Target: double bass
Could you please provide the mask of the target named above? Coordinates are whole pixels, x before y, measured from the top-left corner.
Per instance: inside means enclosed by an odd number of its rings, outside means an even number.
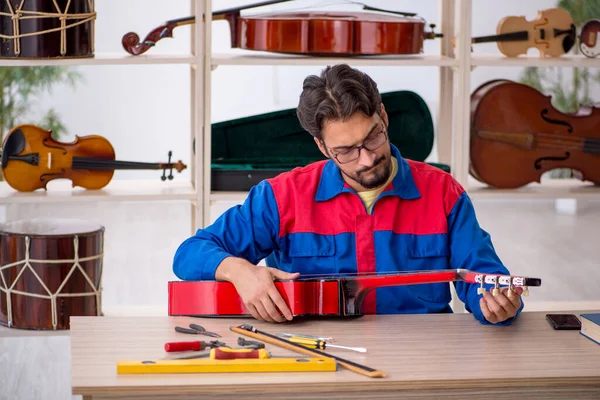
[[[541,182],[542,174],[553,169],[564,168],[576,170],[581,174],[581,180],[600,185],[600,108],[588,105],[582,107],[577,113],[567,114],[559,111],[552,105],[551,98],[530,86],[508,80],[500,79],[486,82],[476,89],[471,96],[470,163],[470,174],[480,181],[496,188],[513,189],[535,182]]]
[[[327,56],[386,55],[417,54],[422,53],[424,40],[443,36],[432,31],[436,25],[430,24],[432,32],[425,32],[425,21],[414,13],[390,11],[364,5],[362,9],[370,12],[342,11],[338,12],[310,11],[305,12],[289,11],[270,12],[249,16],[241,16],[240,12],[246,9],[285,2],[290,0],[272,0],[240,7],[217,11],[212,14],[213,21],[225,20],[229,23],[231,42],[231,47],[249,50],[302,55]],[[140,55],[155,45],[160,39],[173,36],[173,31],[176,27],[195,23],[195,17],[191,16],[168,21],[154,29],[141,42],[139,36],[134,32],[126,33],[122,39],[122,45],[127,52],[133,55]]]

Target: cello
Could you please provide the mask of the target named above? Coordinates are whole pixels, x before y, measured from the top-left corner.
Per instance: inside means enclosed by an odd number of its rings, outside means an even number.
[[[478,273],[463,269],[450,269],[448,270],[416,271],[405,271],[397,273],[352,275],[339,274],[331,276],[308,276],[294,280],[276,280],[275,285],[294,316],[309,317],[357,317],[363,315],[361,309],[364,298],[371,290],[382,287],[459,281],[479,284],[477,293],[482,295],[486,290],[485,285],[490,285],[492,295],[497,295],[503,286],[508,286],[508,297],[512,296],[513,290],[517,287],[522,287],[524,296],[528,296],[528,287],[541,287],[541,278]],[[232,283],[225,281],[207,281],[168,281],[168,316],[216,317],[251,316]]]
[[[471,97],[470,164],[470,174],[478,180],[495,188],[508,189],[517,188],[533,182],[541,182],[542,174],[553,169],[566,168],[579,171],[582,180],[600,184],[600,108],[590,105],[583,106],[577,113],[569,114],[562,113],[552,106],[550,97],[527,85],[502,79],[487,82],[476,88]]]
[[[371,12],[344,11],[336,12],[313,11],[307,12],[281,11],[241,17],[240,12],[245,9],[286,2],[291,0],[272,0],[246,6],[218,11],[212,14],[212,20],[225,20],[229,23],[232,48],[290,54],[321,56],[394,55],[423,53],[423,40],[444,36],[434,32],[435,24],[430,24],[432,32],[424,32],[425,21],[412,13],[384,10],[362,4],[363,9]],[[140,37],[134,32],[126,33],[122,39],[123,48],[132,55],[140,55],[155,45],[160,39],[173,36],[173,31],[176,27],[195,23],[195,17],[191,16],[168,21],[154,29],[140,43]]]
[[[146,169],[163,169],[162,181],[173,179],[173,167],[179,172],[188,167],[180,161],[171,164],[171,151],[168,163],[145,163],[115,160],[115,152],[110,142],[105,138],[99,135],[77,136],[73,142],[67,143],[56,141],[51,136],[52,132],[31,124],[24,124],[14,127],[4,138],[1,156],[1,167],[4,178],[10,186],[19,191],[30,192],[42,188],[46,189],[48,182],[57,179],[71,179],[73,187],[78,186],[88,189],[101,189],[109,183],[117,169],[137,170]],[[170,175],[166,176],[166,169],[170,169]]]

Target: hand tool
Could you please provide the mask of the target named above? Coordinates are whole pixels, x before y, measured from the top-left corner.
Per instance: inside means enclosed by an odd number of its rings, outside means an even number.
[[[204,350],[205,348],[228,347],[225,343],[217,340],[214,340],[209,342],[203,341],[174,342],[165,343],[164,347],[166,352],[194,351]]]
[[[314,349],[309,349],[301,345],[277,336],[257,329],[253,326],[249,324],[242,324],[237,326],[231,326],[230,330],[239,334],[246,336],[300,353],[315,357],[320,357],[331,358],[337,361],[338,364],[354,372],[373,378],[383,378],[388,376],[382,371],[371,368],[349,360]]]
[[[218,334],[213,332],[209,332],[203,327],[199,325],[195,324],[190,324],[189,327],[190,329],[177,326],[175,327],[175,331],[182,333],[191,334],[200,334],[213,337],[220,337],[222,336]]]
[[[337,371],[337,362],[331,357],[320,357],[296,358],[290,357],[288,358],[269,358],[221,360],[207,359],[186,359],[168,360],[117,360],[117,374],[130,374],[195,373],[228,372],[308,372]]]
[[[335,340],[331,337],[324,337],[313,335],[304,334],[290,333],[279,333],[275,335],[281,337],[283,337],[288,339],[291,337],[299,337],[303,338],[320,340],[327,341],[331,341]]]
[[[247,340],[242,337],[239,337],[237,343],[241,346],[249,348],[254,348],[258,349],[265,348],[265,344],[257,341],[253,341]]]
[[[355,351],[363,353],[367,351],[365,348],[355,347],[349,347],[337,345],[328,344],[327,342],[322,340],[310,339],[299,337],[291,337],[287,339],[294,343],[300,344],[308,348],[319,349],[324,349],[328,347]]]

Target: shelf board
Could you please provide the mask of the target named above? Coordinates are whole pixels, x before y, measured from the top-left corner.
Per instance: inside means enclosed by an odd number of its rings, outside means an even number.
[[[99,65],[120,65],[163,64],[192,64],[196,63],[196,56],[187,54],[177,55],[145,54],[133,56],[123,51],[123,53],[101,53],[89,58],[40,59],[10,58],[0,58],[0,67],[11,66],[32,66],[51,65],[74,66]]]
[[[354,66],[454,66],[459,64],[457,60],[446,56],[421,54],[422,55],[392,56],[331,57],[320,57],[297,55],[292,55],[263,52],[257,52],[250,54],[226,53],[214,53],[212,59],[212,66],[225,65],[287,65],[292,66],[315,65],[324,65],[342,63],[347,63]]]
[[[82,202],[142,201],[195,200],[196,193],[190,181],[183,179],[163,182],[159,179],[153,180],[115,180],[102,189],[98,190],[88,190],[77,187],[72,189],[70,181],[66,180],[51,181],[47,191],[39,190],[32,192],[19,192],[10,187],[6,182],[0,182],[0,204],[48,203]]]
[[[471,64],[474,66],[526,66],[549,67],[600,67],[600,58],[589,58],[582,55],[566,55],[559,57],[541,57],[537,55],[530,55],[515,57],[507,57],[502,54],[481,54],[473,53],[471,56]]]
[[[596,186],[589,182],[585,182],[575,179],[548,179],[541,182],[543,183],[533,183],[517,189],[495,189],[476,181],[470,182],[466,188],[470,197],[474,199],[557,199],[562,198],[585,199],[600,199],[600,186]]]

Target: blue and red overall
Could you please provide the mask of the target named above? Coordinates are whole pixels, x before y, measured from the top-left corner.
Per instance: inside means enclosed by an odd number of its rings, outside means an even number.
[[[181,244],[174,257],[173,273],[182,280],[214,280],[216,270],[222,260],[229,256],[241,257],[255,264],[266,258],[267,265],[284,271],[305,274],[326,274],[456,269],[461,268],[491,274],[510,274],[496,254],[488,234],[478,224],[472,203],[463,188],[447,173],[426,164],[402,158],[397,148],[392,145],[392,155],[398,159],[398,173],[377,199],[369,215],[359,195],[343,181],[338,168],[331,160],[321,161],[283,173],[274,178],[263,181],[251,189],[245,202],[226,211],[209,227],[202,229]],[[450,313],[451,292],[448,282],[380,288],[371,291],[364,301],[363,312],[382,314],[407,313]],[[456,292],[466,308],[481,323],[488,324],[481,312],[476,284],[455,282]],[[512,318],[498,325],[508,325]]]

